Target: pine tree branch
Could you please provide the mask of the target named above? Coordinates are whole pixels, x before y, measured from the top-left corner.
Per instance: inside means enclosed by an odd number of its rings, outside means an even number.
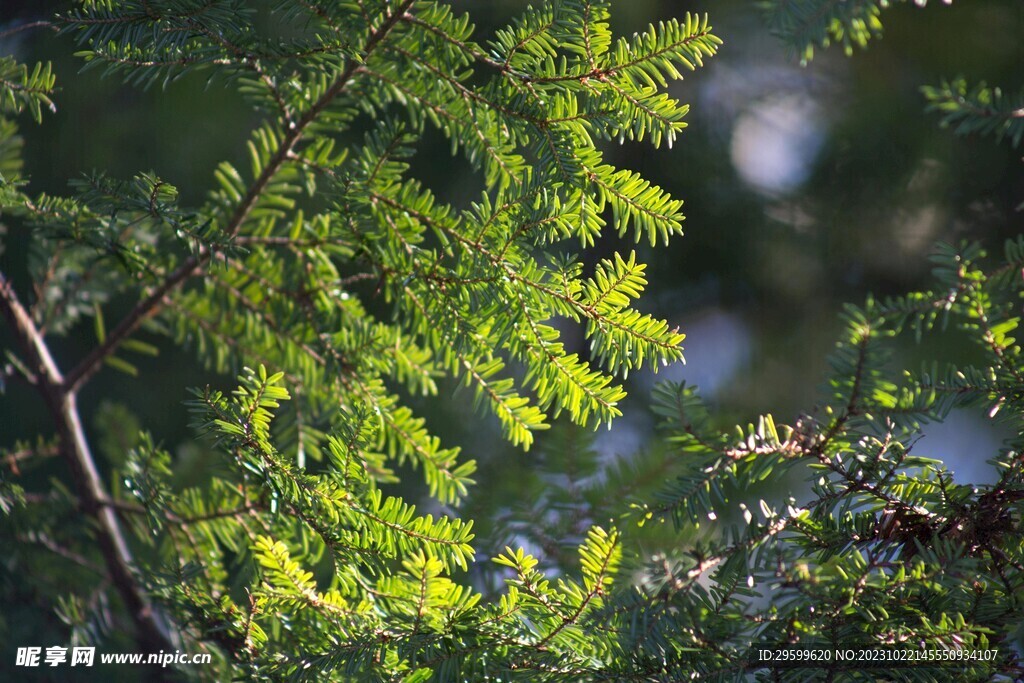
[[[212,256],[212,251],[206,247],[202,247],[198,254],[190,256],[157,287],[142,300],[108,333],[105,341],[94,349],[68,374],[65,383],[69,392],[77,392],[91,376],[99,370],[105,360],[114,353],[124,340],[134,333],[145,320],[158,313],[162,308],[164,297],[193,276]]]
[[[490,57],[480,50],[476,45],[464,42],[455,38],[436,26],[422,20],[411,14],[406,14],[402,17],[403,21],[422,28],[459,49],[474,60],[503,72],[512,72],[511,68],[506,64]]]
[[[416,0],[404,0],[367,39],[359,59],[350,58],[342,72],[330,87],[298,120],[289,125],[279,147],[249,188],[229,220],[224,231],[229,238],[236,237],[249,215],[272,180],[290,158],[306,130],[337,96],[344,91],[365,61],[411,7]],[[97,347],[69,373],[66,382],[69,392],[75,392],[100,368],[104,360],[114,353],[124,340],[136,331],[143,322],[162,310],[165,297],[194,276],[214,255],[214,251],[204,245],[197,253],[190,256],[170,275],[131,310],[108,334],[104,343]]]
[[[175,639],[164,619],[154,608],[136,577],[134,560],[119,522],[113,510],[102,505],[109,498],[92,455],[82,427],[74,391],[69,388],[51,355],[48,346],[7,279],[0,272],[0,308],[39,379],[38,387],[52,416],[81,501],[83,512],[95,521],[96,540],[110,576],[134,623],[138,645],[146,651],[174,649]]]
[[[52,22],[44,20],[37,21],[16,25],[6,30],[0,31],[0,40],[6,39],[10,36],[18,33],[36,28],[46,28],[56,32],[60,29]]]
[[[101,566],[97,565],[81,555],[61,545],[49,536],[42,533],[31,533],[27,535],[16,535],[15,539],[20,542],[38,545],[71,562],[96,574],[104,580],[108,579],[107,573]]]
[[[16,475],[20,474],[20,463],[35,459],[47,458],[56,456],[60,454],[60,449],[55,446],[46,445],[40,448],[22,448],[6,453],[2,458],[2,462]]]

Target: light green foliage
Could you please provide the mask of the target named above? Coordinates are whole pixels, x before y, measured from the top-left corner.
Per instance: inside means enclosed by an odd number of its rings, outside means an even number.
[[[37,64],[30,72],[27,66],[17,63],[11,56],[5,56],[0,59],[0,112],[7,114],[17,114],[27,109],[36,122],[42,122],[43,107],[54,111],[54,102],[50,99],[55,83],[55,77],[49,64]]]
[[[21,168],[21,157],[22,139],[17,133],[17,126],[8,116],[15,115],[27,110],[37,122],[41,122],[44,108],[53,110],[54,104],[50,98],[55,84],[55,77],[49,64],[37,64],[30,72],[27,66],[19,63],[11,56],[0,56],[0,207],[18,202],[16,189],[20,183],[17,173]]]
[[[881,12],[885,9],[909,0],[761,0],[766,11],[769,25],[800,57],[804,63],[813,58],[815,46],[827,47],[833,43],[842,45],[847,54],[852,54],[854,47],[865,48],[870,39],[879,37],[882,32]],[[925,6],[929,0],[913,0],[915,5]],[[942,0],[948,5],[952,0]]]
[[[535,430],[547,428],[547,413],[565,411],[577,422],[594,426],[616,417],[623,392],[609,373],[565,350],[548,318],[561,316],[583,321],[608,372],[679,360],[681,334],[627,306],[598,309],[579,296],[585,280],[573,257],[551,264],[535,250],[572,238],[589,245],[603,229],[608,205],[617,230],[660,242],[681,231],[681,204],[634,173],[603,164],[594,137],[673,141],[686,109],[659,90],[714,53],[718,42],[704,21],[691,16],[612,45],[602,3],[563,3],[530,12],[486,47],[472,41],[473,26],[443,5],[419,2],[414,10],[371,5],[281,3],[282,17],[303,26],[303,38],[285,42],[256,34],[239,3],[88,7],[63,16],[64,29],[88,47],[86,59],[146,83],[208,65],[240,87],[270,117],[250,136],[248,170],[221,164],[210,203],[194,211],[177,209],[170,185],[146,175],[134,196],[149,216],[119,211],[112,225],[101,197],[84,194],[69,209],[117,255],[147,248],[153,284],[180,266],[186,248],[201,262],[218,253],[200,288],[175,289],[163,305],[179,341],[193,344],[221,371],[242,360],[280,367],[302,389],[296,402],[307,426],[327,423],[337,406],[366,403],[382,415],[376,448],[423,468],[433,489],[443,500],[456,500],[470,470],[456,464],[455,453],[437,446],[379,378],[393,377],[414,393],[434,393],[437,374],[451,372],[473,386],[480,405],[497,415],[511,441],[529,447]],[[408,161],[427,126],[437,127],[484,175],[490,188],[472,209],[463,211],[439,202],[424,185],[408,177]],[[393,306],[389,323],[365,311],[358,284],[376,281],[376,291]],[[335,136],[369,115],[376,121],[359,144],[336,151]],[[321,452],[314,429],[297,429],[290,451]],[[504,367],[510,360],[527,369],[522,387]]]
[[[688,108],[663,93],[667,85],[715,54],[719,43],[706,20],[693,15],[666,21],[632,38],[611,36],[608,2],[559,2],[529,9],[507,28],[480,42],[469,19],[435,2],[281,2],[268,5],[277,30],[259,31],[255,6],[237,1],[162,0],[155,2],[83,2],[55,17],[53,25],[80,45],[85,65],[144,88],[198,72],[237,89],[264,117],[248,136],[246,165],[219,164],[206,204],[183,207],[174,181],[144,172],[125,182],[97,173],[76,183],[72,197],[23,195],[14,126],[3,120],[3,210],[33,228],[30,267],[35,286],[24,334],[47,338],[91,317],[97,346],[79,365],[44,387],[52,396],[73,395],[104,365],[138,375],[133,356],[156,351],[133,336],[141,328],[171,336],[220,373],[247,369],[235,395],[203,388],[191,404],[197,427],[226,455],[227,476],[201,489],[180,489],[172,479],[172,457],[146,438],[125,461],[120,488],[140,517],[129,524],[158,549],[169,571],[156,590],[186,622],[227,624],[224,638],[259,639],[242,626],[222,584],[233,571],[212,559],[222,553],[255,553],[276,591],[312,589],[291,556],[331,556],[346,600],[377,581],[389,581],[397,603],[406,584],[384,571],[395,562],[432,589],[422,609],[462,593],[443,575],[471,560],[469,523],[417,513],[412,506],[377,489],[405,465],[420,470],[431,496],[446,506],[461,501],[476,465],[434,437],[402,396],[437,394],[437,379],[450,374],[470,386],[481,410],[496,416],[507,439],[525,448],[559,414],[589,429],[615,419],[625,393],[617,377],[682,359],[681,333],[633,307],[646,284],[643,264],[616,254],[588,276],[579,255],[608,228],[655,245],[681,233],[681,203],[633,172],[606,164],[596,141],[630,140],[672,144]],[[437,131],[480,173],[486,188],[468,208],[449,205],[409,172],[420,138]],[[55,85],[50,67],[27,68],[6,57],[0,70],[0,104],[7,115],[30,111],[38,121]],[[565,348],[556,318],[578,323],[592,348],[589,359]],[[108,320],[113,299],[138,301],[122,320]],[[585,553],[586,591],[605,590]],[[5,484],[5,508],[22,501],[20,487]],[[174,529],[191,527],[186,550]],[[102,507],[104,494],[93,489],[90,505]]]
[[[769,415],[724,432],[690,386],[662,384],[653,397],[664,435],[652,454],[604,463],[594,447],[593,428],[619,416],[625,373],[681,361],[681,333],[635,307],[648,282],[635,252],[614,253],[586,273],[581,255],[606,229],[655,246],[682,232],[681,203],[634,172],[604,163],[598,142],[630,140],[672,145],[687,109],[664,93],[667,85],[715,54],[719,43],[706,20],[689,14],[619,39],[608,29],[610,2],[547,2],[481,40],[467,16],[427,0],[285,0],[263,7],[281,32],[262,34],[250,3],[233,0],[91,1],[58,16],[54,25],[80,44],[86,64],[146,87],[198,71],[239,90],[263,117],[247,137],[247,165],[219,164],[204,205],[185,208],[171,182],[144,172],[124,182],[93,174],[70,197],[28,196],[18,175],[20,144],[7,118],[0,130],[0,209],[31,228],[30,305],[0,276],[0,304],[14,339],[2,376],[18,375],[45,397],[58,436],[13,445],[0,469],[1,532],[14,550],[7,564],[30,591],[58,584],[54,610],[77,644],[133,633],[140,647],[212,652],[214,665],[180,672],[213,680],[522,681],[834,680],[827,669],[767,670],[749,659],[752,646],[808,642],[833,645],[912,643],[959,652],[994,646],[999,655],[955,669],[966,678],[1020,677],[1018,621],[1024,585],[1021,525],[1024,374],[1018,341],[1024,240],[1010,241],[1003,262],[989,265],[978,247],[942,247],[936,257],[936,290],[847,308],[823,405],[784,426]],[[124,446],[108,494],[78,422],[77,393],[103,365],[140,375],[131,358],[156,351],[133,336],[142,328],[166,335],[194,350],[206,368],[238,375],[236,390],[196,389],[188,405],[211,462],[201,483],[176,480],[176,458],[146,434]],[[564,415],[499,527],[511,541],[490,563],[479,562],[472,522],[457,515],[475,475],[475,463],[442,443],[406,404],[407,396],[436,396],[442,376],[462,381],[509,441],[526,449],[557,415]],[[979,411],[1014,435],[992,459],[1001,476],[986,487],[962,484],[916,445],[922,426],[958,407]],[[863,44],[877,29],[878,2],[775,2],[775,23],[803,48],[824,41]],[[411,172],[414,153],[427,134],[441,135],[479,174],[485,188],[469,206],[449,205]],[[1013,101],[955,85],[927,93],[952,126],[1020,140]],[[976,361],[893,375],[893,348],[901,335],[931,336],[950,324],[978,345]],[[0,107],[5,115],[41,114],[55,85],[48,67],[29,69],[0,60]],[[93,322],[95,349],[65,373],[56,368],[48,343],[85,318]],[[54,479],[43,493],[17,482],[22,467],[59,453],[69,461],[73,488]],[[419,508],[386,492],[402,467],[419,470],[431,498]],[[950,668],[924,666],[885,673],[895,680],[948,681]],[[579,324],[590,353],[567,350],[560,329]],[[783,497],[761,494],[769,480],[790,487]],[[121,320],[110,320],[114,299],[133,305]]]
[[[697,539],[686,551],[667,545],[664,556],[629,555],[632,584],[619,577],[624,559],[622,532],[589,526],[572,561],[554,577],[522,549],[508,549],[493,561],[512,572],[493,603],[454,581],[449,572],[471,558],[469,528],[454,520],[423,518],[399,501],[380,502],[361,455],[376,426],[368,413],[340,422],[343,432],[329,439],[329,465],[319,476],[299,473],[266,443],[272,407],[286,395],[264,371],[246,373],[232,399],[201,392],[193,408],[226,452],[246,469],[243,499],[261,511],[262,530],[251,538],[247,510],[234,501],[219,515],[208,504],[192,510],[182,499],[167,502],[172,518],[217,535],[204,542],[252,553],[258,569],[250,578],[251,604],[206,605],[204,596],[218,592],[197,567],[206,546],[197,546],[187,592],[179,581],[156,587],[200,624],[233,624],[234,656],[259,670],[299,680],[320,679],[327,671],[341,672],[341,680],[375,680],[417,675],[426,680],[674,680],[679,671],[696,671],[713,680],[727,680],[748,668],[749,647],[756,643],[889,643],[921,638],[940,648],[986,649],[1001,644],[996,660],[961,664],[957,670],[979,678],[1017,666],[1006,639],[1014,632],[1024,581],[1024,549],[1019,536],[1021,490],[1019,345],[1007,336],[1016,323],[1013,305],[1020,297],[1024,240],[1007,245],[1007,261],[985,271],[979,266],[980,250],[947,248],[937,255],[938,290],[847,309],[846,330],[832,358],[831,398],[820,410],[786,426],[766,415],[732,435],[716,430],[692,387],[659,385],[654,401],[673,454],[664,471],[609,504],[591,454],[576,452],[584,468],[574,473],[579,491],[566,502],[579,521],[613,513],[636,535],[656,520],[671,519],[683,536]],[[1003,474],[996,483],[978,488],[956,483],[940,462],[914,452],[921,425],[965,406],[1004,422],[1016,436],[993,460]],[[985,365],[892,378],[886,369],[892,343],[902,332],[925,334],[950,323],[978,343]],[[758,483],[786,476],[795,494],[774,502],[756,497]],[[918,666],[896,679],[941,681],[950,669]],[[170,528],[162,544],[181,562],[189,555]],[[330,578],[313,574],[327,557]],[[769,607],[757,608],[759,596],[771,596]],[[792,680],[809,680],[802,670],[792,672]],[[573,448],[561,441],[558,454]]]
[[[580,580],[562,578],[554,583],[535,569],[537,561],[518,549],[495,559],[515,572],[500,604],[484,605],[475,591],[452,581],[451,572],[473,558],[470,526],[457,519],[417,515],[414,508],[377,490],[362,456],[375,428],[370,414],[352,415],[329,440],[328,465],[317,475],[302,473],[276,453],[268,440],[272,413],[287,396],[279,375],[269,376],[264,369],[246,372],[232,397],[200,391],[192,405],[199,428],[208,431],[234,466],[236,484],[214,497],[197,490],[154,496],[147,492],[168,487],[131,480],[130,488],[151,514],[174,523],[157,536],[162,554],[174,559],[169,573],[155,578],[154,590],[174,607],[181,623],[201,629],[195,634],[222,642],[237,666],[297,680],[320,680],[331,671],[342,675],[340,680],[377,680],[426,670],[431,680],[455,680],[458,672],[483,678],[509,671],[520,658],[538,656],[551,663],[572,653],[571,663],[559,667],[598,666],[609,645],[606,638],[594,639],[585,624],[598,617],[612,588],[621,553],[616,532],[593,527],[579,550]],[[207,559],[227,549],[251,557],[255,569],[234,578],[246,580],[249,604],[238,604],[224,593],[229,575]],[[168,471],[148,466],[155,459],[166,460],[148,445],[134,452],[128,470],[146,471],[149,478],[166,479]],[[310,568],[326,563],[330,572],[317,579]],[[214,603],[209,596],[225,595]]]

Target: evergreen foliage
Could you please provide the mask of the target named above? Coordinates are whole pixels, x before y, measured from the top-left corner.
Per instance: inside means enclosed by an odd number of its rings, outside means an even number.
[[[970,87],[965,79],[959,78],[934,87],[923,87],[922,91],[930,103],[930,109],[942,114],[942,125],[952,127],[955,132],[966,135],[976,133],[993,135],[998,139],[1009,138],[1015,147],[1019,147],[1024,139],[1024,90],[1014,95],[1005,94],[999,87],[992,88],[983,83]]]
[[[771,28],[781,36],[786,43],[798,53],[805,63],[813,57],[816,44],[826,47],[834,43],[842,45],[847,54],[852,54],[854,47],[865,48],[871,39],[881,36],[883,27],[881,20],[882,11],[894,5],[906,3],[910,0],[762,0]],[[915,5],[925,6],[929,0],[913,0]],[[947,5],[953,0],[941,0]]]
[[[77,643],[99,644],[129,632],[141,648],[211,652],[215,665],[180,671],[212,680],[463,681],[731,680],[835,680],[835,669],[767,669],[751,657],[756,644],[894,644],[945,651],[951,660],[882,672],[892,680],[1011,679],[1024,675],[1016,644],[1024,585],[1023,501],[1024,371],[1017,341],[1024,239],[1011,241],[996,264],[976,246],[943,247],[935,254],[935,289],[846,309],[823,405],[787,426],[767,415],[733,431],[720,431],[692,387],[664,383],[654,392],[654,411],[663,419],[665,453],[607,465],[591,451],[592,429],[618,417],[625,373],[680,361],[682,334],[634,307],[648,282],[635,253],[611,255],[587,274],[579,257],[606,229],[655,246],[681,233],[681,203],[631,170],[604,162],[600,141],[675,142],[687,111],[664,88],[714,55],[720,42],[701,16],[666,21],[630,38],[614,38],[608,26],[610,2],[571,0],[544,4],[480,42],[468,17],[428,0],[284,0],[271,6],[278,33],[260,33],[249,4],[235,0],[84,0],[52,23],[81,46],[85,63],[145,88],[198,71],[238,88],[265,117],[248,138],[249,168],[220,164],[205,205],[184,207],[173,184],[148,172],[123,181],[96,174],[78,181],[73,197],[29,196],[20,173],[20,145],[11,117],[52,107],[51,68],[0,63],[0,210],[31,229],[30,286],[22,290],[0,275],[0,306],[7,322],[6,391],[38,391],[53,417],[53,432],[5,452],[0,470],[0,529],[9,548],[3,594],[60,594],[53,608]],[[548,448],[547,475],[566,474],[570,487],[550,487],[535,524],[509,520],[521,539],[553,539],[559,551],[544,559],[510,546],[490,564],[503,586],[492,596],[462,579],[475,555],[472,523],[456,515],[474,476],[474,462],[441,442],[406,404],[407,395],[435,395],[442,375],[471,386],[482,416],[493,415],[507,440],[526,449],[557,415],[566,415]],[[172,455],[143,434],[106,484],[78,418],[77,394],[104,366],[136,375],[135,356],[156,350],[135,336],[144,329],[189,346],[210,370],[238,374],[235,390],[195,389],[187,410],[217,456],[214,477],[190,487],[175,480]],[[941,463],[914,452],[921,426],[956,408],[982,411],[1013,434],[992,460],[1002,475],[991,486],[957,484]],[[468,208],[447,205],[409,171],[418,142],[433,131],[478,171],[486,188]],[[878,3],[777,3],[778,25],[805,43],[867,35]],[[1014,102],[956,84],[928,95],[957,130],[1021,139]],[[977,344],[977,359],[894,375],[892,349],[899,334],[935,335],[950,326]],[[96,328],[94,350],[63,372],[50,344],[85,318]],[[381,490],[402,466],[418,469],[434,503],[429,513]],[[28,491],[18,479],[39,461],[59,453],[67,461],[70,482]],[[566,320],[581,326],[588,357],[567,350],[560,336]],[[793,495],[762,501],[758,484],[785,478]],[[115,297],[134,303],[113,325],[104,319]],[[883,673],[842,670],[840,676],[874,680]]]

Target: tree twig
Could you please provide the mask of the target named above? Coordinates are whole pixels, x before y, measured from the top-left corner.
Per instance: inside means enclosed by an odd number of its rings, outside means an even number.
[[[42,336],[8,280],[0,272],[0,308],[39,379],[37,386],[53,418],[64,455],[69,464],[84,512],[95,521],[96,541],[110,576],[136,627],[136,638],[139,646],[148,651],[174,649],[175,639],[165,619],[155,609],[137,579],[134,560],[114,510],[101,504],[109,498],[91,453],[81,424],[74,391],[67,386]]]
[[[4,39],[10,36],[20,32],[37,28],[47,28],[54,31],[59,30],[57,26],[52,22],[44,20],[37,21],[15,25],[11,28],[1,31],[0,32],[0,40]]]

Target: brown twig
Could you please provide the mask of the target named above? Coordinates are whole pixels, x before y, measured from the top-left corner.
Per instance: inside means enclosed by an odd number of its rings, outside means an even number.
[[[139,645],[148,651],[174,648],[175,639],[164,619],[153,607],[136,577],[134,560],[114,511],[101,503],[109,498],[91,453],[81,424],[74,391],[69,389],[50,353],[45,341],[7,279],[0,273],[0,308],[40,381],[37,385],[53,418],[64,455],[69,464],[84,512],[95,520],[96,542],[107,566],[107,570],[136,627],[136,637]]]
[[[37,28],[47,28],[54,31],[58,31],[59,29],[53,22],[42,20],[12,26],[12,28],[0,31],[0,40],[4,39],[10,36],[20,32]]]

